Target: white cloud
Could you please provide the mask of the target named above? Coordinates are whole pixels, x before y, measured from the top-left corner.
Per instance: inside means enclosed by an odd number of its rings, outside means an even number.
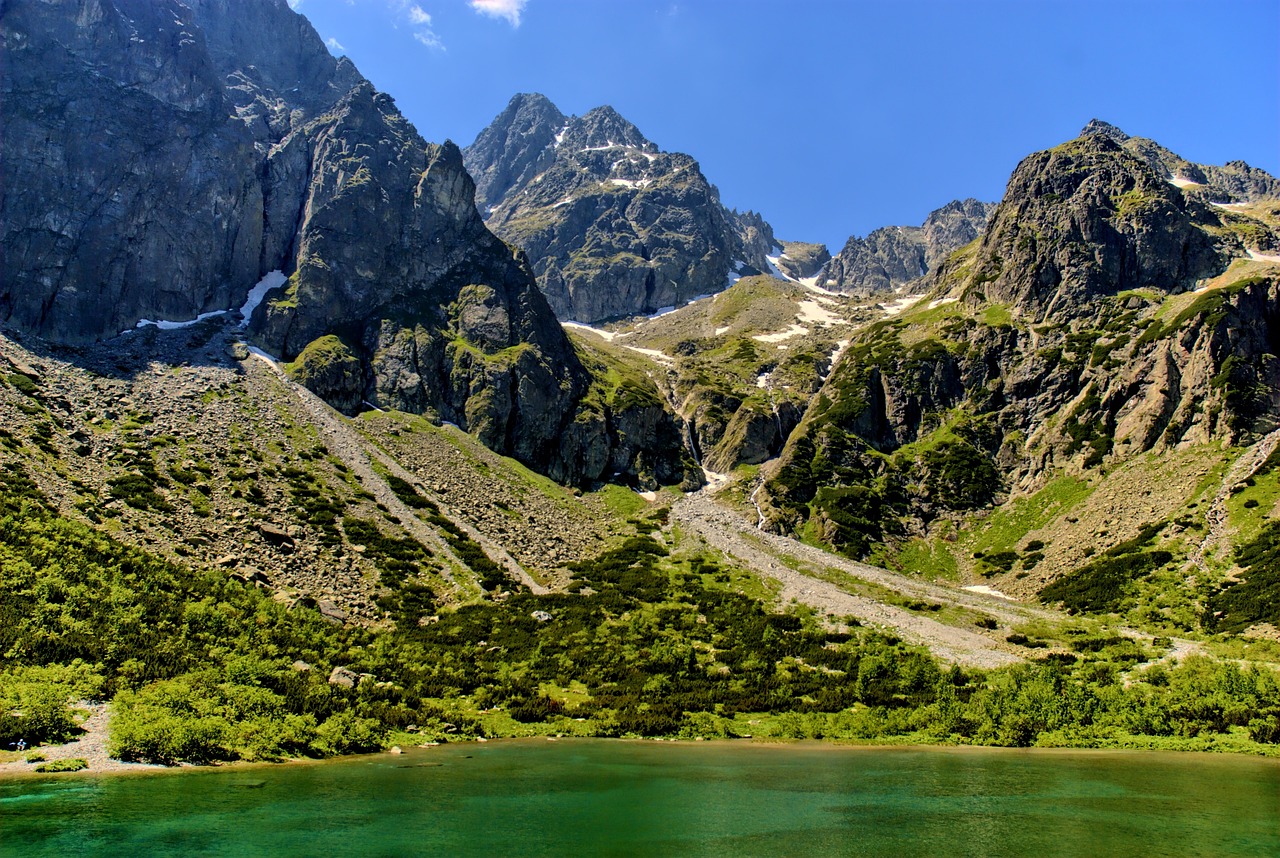
[[[332,53],[341,53],[345,52],[345,47],[335,38],[331,37],[325,40],[325,44]]]
[[[504,18],[514,27],[519,27],[521,20],[521,14],[528,0],[469,0],[470,4],[475,11],[496,18]]]
[[[429,29],[423,29],[414,32],[413,37],[422,44],[429,48],[442,51],[446,50],[444,45],[433,31]]]
[[[291,9],[296,10],[303,4],[303,0],[287,0],[288,4]]]
[[[412,34],[413,38],[425,46],[433,50],[445,51],[445,45],[431,27],[432,21],[432,15],[412,0],[388,0],[388,4],[394,14],[400,16],[413,30]]]

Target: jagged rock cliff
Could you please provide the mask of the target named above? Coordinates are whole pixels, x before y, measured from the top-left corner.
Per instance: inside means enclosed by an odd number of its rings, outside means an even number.
[[[889,292],[934,270],[951,252],[978,238],[996,205],[971,199],[954,201],[931,213],[920,227],[894,226],[877,229],[864,238],[851,237],[839,253],[825,265],[819,275],[819,283],[829,290],[855,295],[866,296]]]
[[[282,268],[289,280],[258,305],[249,327],[262,344],[286,360],[301,356],[297,374],[330,400],[349,409],[362,401],[436,416],[465,427],[491,446],[566,482],[590,481],[615,472],[662,483],[685,479],[682,451],[657,430],[672,418],[647,404],[628,410],[586,401],[592,379],[552,315],[523,256],[490,234],[475,209],[473,185],[456,146],[428,144],[348,60],[331,58],[311,26],[282,1],[79,0],[56,9],[32,0],[13,0],[0,8],[0,31],[7,63],[2,99],[6,144],[0,156],[0,212],[4,224],[0,316],[14,326],[68,343],[103,339],[145,318],[179,320],[240,305],[263,273]]]
[[[1249,260],[1249,250],[1275,240],[1275,226],[1190,198],[1108,135],[1090,134],[1022,161],[980,240],[949,258],[924,283],[927,299],[901,316],[869,326],[847,349],[769,473],[758,499],[777,528],[808,532],[856,555],[887,536],[910,534],[937,518],[990,505],[1012,490],[1032,491],[1052,473],[1080,473],[1125,461],[1145,451],[1217,440],[1236,443],[1280,424],[1280,267],[1269,259]]]
[[[528,253],[542,289],[559,319],[589,322],[653,311],[726,289],[730,275],[747,266],[756,271],[768,270],[764,257],[775,245],[770,228],[753,212],[740,217],[722,207],[717,190],[704,178],[696,161],[687,155],[662,152],[611,107],[599,107],[580,117],[565,118],[544,96],[519,94],[464,153],[465,163],[480,187],[479,201],[491,230]]]

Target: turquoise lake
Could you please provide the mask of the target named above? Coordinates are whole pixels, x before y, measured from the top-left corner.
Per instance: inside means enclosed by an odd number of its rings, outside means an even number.
[[[1202,856],[1280,856],[1280,761],[1202,754],[853,748],[719,743],[685,744],[579,740],[539,740],[460,745],[322,763],[118,776],[0,780],[0,855],[7,856],[541,856]]]

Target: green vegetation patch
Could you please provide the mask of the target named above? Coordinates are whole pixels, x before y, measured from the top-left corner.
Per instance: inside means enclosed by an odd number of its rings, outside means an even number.
[[[1280,627],[1280,521],[1270,521],[1257,536],[1240,547],[1236,553],[1236,561],[1244,570],[1238,580],[1228,582],[1208,600],[1204,622],[1210,631],[1239,632],[1254,624],[1268,622]]]
[[[421,512],[426,519],[442,531],[442,536],[460,560],[478,576],[481,587],[487,591],[494,591],[506,586],[514,586],[515,582],[510,581],[504,569],[487,555],[481,546],[451,520],[443,515],[437,505],[420,494],[417,489],[406,481],[392,474],[385,474],[386,478],[394,493],[410,507]]]
[[[39,773],[63,773],[80,771],[88,768],[88,762],[82,758],[66,758],[43,763],[37,766],[35,771]]]
[[[1144,526],[1138,536],[1110,548],[1104,556],[1060,578],[1039,591],[1041,601],[1047,603],[1062,602],[1069,610],[1101,613],[1119,610],[1130,593],[1130,585],[1173,560],[1173,554],[1165,550],[1142,550],[1159,534],[1162,524]]]

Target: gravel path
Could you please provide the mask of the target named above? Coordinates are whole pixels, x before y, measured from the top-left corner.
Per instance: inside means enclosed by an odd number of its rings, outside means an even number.
[[[734,558],[752,570],[783,585],[780,595],[783,604],[794,600],[835,616],[852,616],[866,624],[892,630],[905,639],[927,646],[941,660],[970,666],[993,667],[1025,661],[1023,654],[1002,639],[1008,632],[1000,629],[990,633],[950,626],[931,617],[850,592],[818,576],[835,572],[892,590],[908,598],[953,605],[978,611],[1007,626],[1037,619],[1059,619],[1053,612],[991,596],[915,579],[842,558],[786,538],[762,532],[718,504],[704,491],[681,498],[672,508],[672,520],[706,541],[710,546]]]

